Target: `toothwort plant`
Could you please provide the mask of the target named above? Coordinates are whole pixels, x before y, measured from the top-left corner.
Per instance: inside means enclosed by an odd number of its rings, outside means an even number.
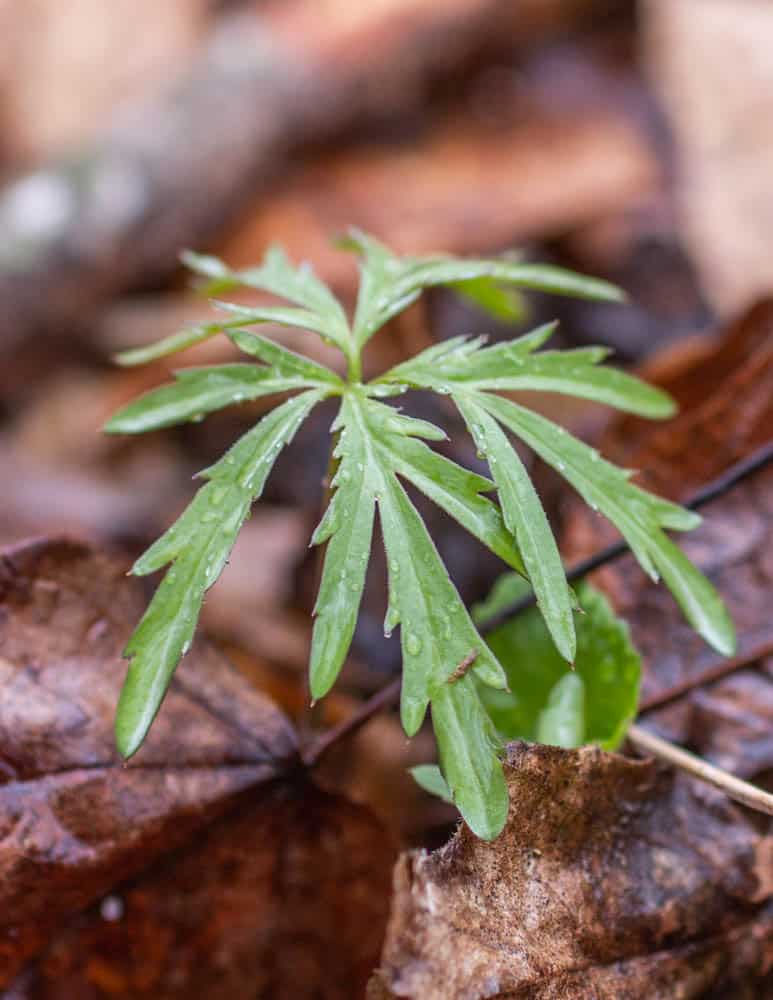
[[[200,477],[205,481],[184,513],[137,561],[132,572],[142,575],[169,567],[124,653],[131,660],[117,710],[116,729],[119,750],[127,759],[139,749],[162,702],[175,668],[190,646],[206,590],[216,582],[253,503],[260,497],[277,456],[320,400],[335,396],[341,403],[331,429],[333,470],[329,503],[311,541],[326,548],[316,607],[310,662],[310,689],[315,700],[329,693],[348,653],[358,616],[377,509],[387,557],[389,595],[384,635],[400,625],[403,671],[400,718],[408,737],[416,734],[430,706],[444,781],[468,825],[482,838],[495,837],[505,822],[508,800],[499,754],[502,741],[479,692],[506,687],[505,670],[475,627],[404,484],[411,483],[529,582],[557,653],[571,664],[576,654],[575,596],[567,582],[558,549],[537,493],[509,435],[522,440],[619,529],[642,567],[654,580],[662,577],[693,627],[715,648],[727,654],[734,645],[733,627],[718,594],[664,532],[693,529],[699,516],[632,484],[630,476],[547,418],[499,393],[534,391],[574,395],[657,420],[669,417],[675,408],[667,394],[604,364],[607,349],[540,350],[556,327],[551,323],[510,341],[486,347],[484,338],[457,337],[441,342],[364,384],[361,352],[375,333],[432,286],[451,286],[497,314],[507,309],[511,288],[617,302],[623,296],[614,286],[561,269],[506,259],[456,259],[449,256],[399,257],[369,235],[353,230],[342,244],[360,257],[360,288],[353,319],[308,265],[293,266],[279,247],[269,249],[261,266],[235,272],[213,257],[186,253],[184,262],[205,280],[208,295],[239,287],[269,293],[288,304],[249,307],[221,302],[223,320],[185,330],[148,348],[126,352],[117,360],[132,366],[176,352],[224,332],[251,361],[178,370],[174,382],[146,394],[117,413],[105,427],[110,433],[140,433],[198,419],[225,406],[273,394],[291,395],[264,416]],[[388,400],[412,388],[434,391],[453,400],[490,472],[490,479],[459,466],[430,447],[447,436],[437,425],[407,415]],[[347,378],[248,329],[267,322],[313,331],[344,354],[348,368]]]

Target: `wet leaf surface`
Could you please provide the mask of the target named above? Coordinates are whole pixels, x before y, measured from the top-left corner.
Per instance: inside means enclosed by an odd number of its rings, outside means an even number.
[[[385,914],[392,845],[369,812],[317,791],[292,768],[297,746],[293,729],[277,708],[243,679],[204,640],[194,643],[147,743],[128,766],[122,764],[113,745],[112,718],[125,666],[119,654],[143,604],[142,588],[125,577],[125,564],[77,542],[40,540],[6,549],[0,556],[0,978],[8,997],[197,996],[354,996],[377,952]],[[112,922],[113,903],[74,917],[126,881],[125,920]],[[47,948],[34,967],[22,972],[25,961]]]

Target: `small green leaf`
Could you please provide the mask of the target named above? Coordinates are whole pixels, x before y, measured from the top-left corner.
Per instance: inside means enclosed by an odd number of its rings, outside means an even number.
[[[481,839],[492,840],[500,834],[507,819],[509,796],[498,752],[500,744],[495,730],[482,705],[471,675],[467,674],[457,682],[444,684],[432,699],[432,719],[442,769],[452,793],[452,798],[470,829]]]
[[[116,355],[114,359],[117,364],[126,367],[138,366],[182,351],[210,339],[222,331],[222,325],[214,323],[194,325],[147,346],[126,350]]]
[[[399,365],[380,378],[385,381],[394,380],[443,392],[452,392],[459,388],[495,391],[533,391],[558,393],[591,400],[654,419],[662,419],[673,415],[676,405],[667,393],[623,372],[601,365],[609,352],[606,348],[594,347],[574,350],[533,352],[550,337],[558,324],[552,323],[541,327],[522,337],[486,348],[481,338],[448,342],[448,349],[439,351],[434,347]]]
[[[256,399],[266,395],[308,387],[310,383],[299,375],[280,376],[273,368],[251,364],[232,364],[213,367],[184,369],[175,373],[176,381],[145,394],[116,413],[106,424],[104,430],[109,433],[135,434],[168,427],[181,423],[199,420],[206,414],[233,404]]]
[[[509,691],[495,691],[480,687],[480,696],[502,738],[536,740],[568,746],[589,742],[611,751],[618,747],[637,711],[641,667],[639,655],[632,645],[627,625],[615,615],[604,596],[587,583],[581,583],[577,590],[579,602],[584,612],[576,618],[577,646],[574,671],[560,657],[536,608],[525,610],[489,635],[488,641],[507,672]],[[497,582],[488,600],[474,609],[474,619],[482,626],[504,607],[528,593],[529,585],[514,574],[506,574]]]
[[[270,366],[277,376],[291,378],[296,376],[309,385],[315,384],[342,387],[343,383],[339,376],[331,370],[307,357],[296,353],[262,336],[240,330],[228,331],[228,336],[239,349]]]
[[[441,799],[449,804],[453,805],[453,798],[449,787],[440,769],[437,765],[424,764],[415,766],[409,769],[410,773],[418,785],[429,794]]]
[[[208,480],[175,525],[135,564],[134,573],[145,574],[172,563],[123,653],[130,661],[116,716],[116,740],[120,752],[126,759],[138,750],[161,704],[174,671],[191,643],[205,591],[217,580],[253,501],[260,496],[280,449],[289,442],[314,405],[324,396],[320,390],[314,390],[291,399],[268,414],[232,447],[220,461],[202,474]]]
[[[300,307],[302,312],[275,308],[271,313],[261,309],[236,309],[238,323],[273,321],[312,330],[338,346],[348,356],[351,349],[351,336],[347,319],[342,306],[327,286],[317,278],[309,265],[294,267],[280,248],[272,246],[266,253],[262,266],[235,271],[215,258],[187,252],[182,255],[183,261],[191,270],[210,280],[203,290],[209,295],[233,288],[248,288],[268,293],[289,301]],[[244,320],[248,315],[253,315],[256,319]]]
[[[388,563],[390,607],[396,608],[401,624],[401,640],[403,660],[403,682],[401,700],[401,715],[404,729],[409,736],[415,735],[421,725],[429,702],[459,666],[473,656],[471,669],[484,683],[497,687],[504,687],[504,676],[501,667],[477,632],[442,562],[421,518],[402,487],[393,476],[386,476],[380,497],[379,512]],[[455,792],[452,774],[444,769]]]
[[[377,492],[382,474],[372,462],[367,434],[357,402],[350,396],[343,401],[340,413],[335,424],[339,437],[334,456],[340,464],[331,484],[333,495],[324,517],[313,538],[315,545],[327,541],[322,577],[314,612],[315,616],[310,663],[310,687],[312,698],[317,699],[327,694],[339,674],[354,634],[371,546]]]
[[[550,692],[546,707],[540,712],[537,722],[537,738],[539,742],[558,746],[568,749],[579,747],[585,742],[585,686],[581,676],[576,673],[566,673],[555,685]]]
[[[353,327],[355,345],[361,347],[383,325],[414,302],[425,288],[464,285],[475,288],[474,282],[492,282],[498,285],[532,289],[557,294],[606,301],[620,301],[623,297],[620,290],[606,282],[587,278],[557,267],[529,264],[506,259],[457,259],[449,256],[399,257],[372,237],[357,230],[351,230],[346,240],[340,242],[344,248],[354,250],[362,256],[360,289]]]
[[[528,308],[524,298],[519,292],[486,277],[481,277],[453,284],[449,286],[461,297],[468,300],[500,322],[513,323],[520,323],[524,321]]]
[[[509,565],[525,576],[526,570],[512,535],[506,527],[501,513],[497,506],[480,494],[495,488],[492,482],[460,466],[429,448],[421,441],[394,434],[375,431],[376,448],[383,461],[402,477],[409,481]]]

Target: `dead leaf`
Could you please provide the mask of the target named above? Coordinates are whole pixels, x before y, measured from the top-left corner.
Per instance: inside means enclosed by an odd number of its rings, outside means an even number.
[[[120,1000],[198,998],[205,1000],[318,1000],[359,1000],[383,939],[394,850],[380,823],[366,810],[300,781],[246,794],[231,811],[207,827],[194,841],[147,870],[139,879],[115,890],[61,931],[34,964],[11,985],[6,1000],[101,1000],[108,997]]]
[[[496,101],[496,128],[480,123],[472,111],[425,133],[410,145],[375,143],[321,158],[274,192],[268,204],[263,198],[244,214],[240,224],[219,252],[234,265],[246,266],[261,258],[270,242],[281,242],[292,258],[312,259],[323,276],[345,295],[352,295],[356,272],[353,262],[330,245],[330,235],[354,224],[374,234],[402,253],[450,252],[471,254],[491,251],[540,236],[555,235],[630,204],[656,184],[658,169],[641,135],[607,108],[560,114],[551,105],[550,96],[524,106],[523,96],[513,82],[498,85]]]
[[[73,0],[64,6],[54,0],[38,0],[21,8],[13,4],[0,4],[0,100],[4,106],[11,147],[16,159],[36,161],[67,149],[93,135],[96,129],[108,123],[118,102],[154,96],[172,81],[189,62],[206,24],[208,0],[172,0],[160,5],[151,0],[116,0],[107,8],[98,0]],[[139,23],[144,29],[134,30]]]
[[[773,42],[773,8],[768,4],[745,0],[649,0],[643,6],[647,56],[652,83],[661,96],[676,140],[686,241],[702,275],[705,291],[715,306],[725,317],[749,305],[755,298],[773,292],[773,267],[770,255],[770,234],[773,223],[773,195],[769,181],[773,170],[773,62],[769,56]]]
[[[146,989],[154,996],[357,996],[356,992],[317,992],[316,971],[328,982],[352,983],[375,958],[386,906],[386,880],[393,853],[389,839],[369,813],[316,791],[303,778],[291,778],[297,751],[294,730],[277,708],[235,672],[209,644],[199,639],[179,670],[148,741],[127,767],[121,764],[113,745],[112,717],[125,667],[119,654],[145,603],[140,585],[125,578],[124,564],[72,541],[41,541],[18,545],[0,554],[0,959],[0,985],[10,989],[8,996],[141,996]],[[73,915],[155,864],[128,892],[129,938],[112,973],[99,978],[110,962],[101,954],[101,922],[91,915],[70,924]],[[292,927],[298,928],[307,972],[286,981],[302,983],[297,994],[281,980],[280,958],[270,958]],[[40,965],[19,981],[37,984],[29,995],[10,985],[28,959],[40,951],[56,935]],[[277,992],[253,992],[255,963],[275,968]],[[231,993],[207,992],[221,974],[225,953],[239,956],[230,975]],[[50,969],[63,948],[73,988],[69,993]],[[175,912],[180,917],[178,930],[164,924]],[[239,970],[250,978],[234,987]],[[369,918],[360,926],[361,905]]]
[[[759,982],[773,963],[773,910],[766,902],[773,892],[772,841],[761,836],[736,807],[682,776],[658,771],[653,763],[633,761],[589,747],[574,752],[540,745],[510,744],[506,768],[511,800],[508,824],[502,836],[490,844],[476,839],[463,825],[448,845],[432,854],[418,851],[401,857],[395,872],[395,895],[381,966],[371,984],[370,997],[448,1000],[492,997],[525,1000],[659,1000],[760,995],[743,991],[745,983]]]

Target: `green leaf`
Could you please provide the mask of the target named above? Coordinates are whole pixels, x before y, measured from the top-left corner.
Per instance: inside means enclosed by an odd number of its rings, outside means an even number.
[[[441,799],[449,804],[454,805],[450,789],[438,766],[429,764],[415,765],[408,770],[418,785],[429,794]]]
[[[504,686],[504,676],[500,666],[478,634],[442,562],[421,518],[402,487],[393,476],[387,476],[380,497],[379,511],[389,570],[389,602],[401,624],[401,641],[403,660],[403,683],[401,701],[401,715],[405,731],[410,737],[418,731],[433,693],[444,685],[457,668],[471,656],[475,657],[471,670],[488,684],[498,687]]]
[[[595,450],[584,444],[544,417],[511,401],[479,392],[475,398],[497,420],[522,439],[573,485],[591,507],[603,514],[618,528],[643,568],[656,581],[661,574],[693,628],[711,645],[724,655],[730,655],[735,647],[735,634],[733,624],[721,599],[707,579],[695,569],[661,529],[689,530],[701,521],[697,515],[637,487],[629,482],[630,473],[614,466],[602,459]]]
[[[242,437],[216,464],[201,474],[208,480],[178,521],[136,563],[132,571],[143,575],[172,563],[123,653],[130,661],[115,720],[117,745],[123,757],[130,757],[140,746],[160,706],[176,666],[189,647],[192,640],[205,591],[217,580],[253,501],[260,496],[278,453],[291,439],[312,408],[323,396],[323,391],[313,390],[291,399],[265,416],[254,428]]]
[[[383,462],[415,486],[510,566],[525,576],[526,570],[511,533],[507,528],[499,508],[481,494],[494,489],[494,483],[460,466],[429,448],[423,441],[393,432],[394,410],[371,403],[368,409],[377,452]]]
[[[486,458],[497,486],[506,526],[514,534],[542,614],[558,650],[565,659],[572,662],[576,647],[571,595],[556,542],[539,498],[529,476],[518,455],[496,422],[471,394],[459,392],[454,395],[454,399],[481,454]]]
[[[321,582],[314,612],[315,616],[310,663],[310,688],[313,699],[324,697],[335,682],[351,644],[357,620],[371,545],[377,495],[382,474],[371,458],[371,446],[359,406],[350,396],[343,400],[334,428],[339,435],[333,457],[340,463],[331,484],[332,499],[311,541],[315,544],[327,543]]]
[[[620,290],[606,282],[587,278],[557,267],[530,264],[504,259],[458,259],[448,256],[398,257],[372,237],[353,229],[341,245],[362,255],[360,290],[354,322],[354,339],[357,346],[363,346],[380,327],[415,301],[424,289],[444,285],[470,284],[481,279],[499,284],[603,301],[620,301],[623,297]]]
[[[450,286],[460,297],[469,301],[500,322],[519,323],[525,320],[528,310],[524,297],[518,292],[486,277],[455,283]]]
[[[585,686],[581,677],[575,673],[568,673],[559,680],[550,692],[546,707],[540,712],[537,722],[537,741],[559,746],[569,749],[581,746],[585,741]]]
[[[464,492],[457,504],[463,518],[481,517],[485,501],[477,491],[492,484],[444,460],[435,465],[430,451],[420,438],[433,440],[444,436],[434,425],[408,416],[367,396],[363,389],[348,389],[333,428],[338,437],[334,456],[338,463],[331,502],[312,540],[327,544],[312,644],[311,682],[314,698],[330,690],[349,648],[358,614],[377,504],[388,564],[389,604],[384,628],[388,634],[400,622],[403,665],[401,716],[407,735],[415,735],[431,702],[443,766],[455,799],[467,822],[481,835],[493,836],[504,821],[508,800],[493,731],[469,677],[473,674],[484,684],[504,686],[504,672],[475,628],[439,556],[424,523],[396,477],[409,469],[430,493],[442,498],[449,492],[449,481],[460,485],[465,477]],[[479,534],[506,544],[506,528],[488,517]],[[447,477],[438,487],[434,475]]]
[[[662,419],[673,415],[676,406],[668,394],[623,372],[600,365],[609,354],[607,348],[595,347],[573,350],[532,353],[551,336],[558,324],[550,323],[520,338],[488,347],[481,338],[449,341],[446,351],[438,351],[435,346],[380,376],[383,381],[397,381],[442,392],[454,391],[459,387],[482,390],[553,392],[591,400],[654,419]]]
[[[607,750],[617,749],[637,711],[641,667],[639,655],[632,645],[627,625],[615,615],[605,597],[588,583],[582,582],[576,590],[584,613],[576,618],[577,646],[574,670],[570,669],[557,652],[543,621],[535,607],[525,610],[489,635],[487,639],[507,673],[509,692],[479,688],[480,696],[502,738],[536,740],[565,746],[595,743]],[[503,608],[528,593],[528,585],[513,573],[500,578],[487,601],[474,609],[474,619],[482,626]]]
[[[330,385],[339,388],[343,386],[343,382],[338,375],[328,368],[305,356],[292,351],[262,336],[240,330],[228,331],[228,336],[239,349],[270,366],[277,376],[290,378],[295,377],[302,379],[306,384]]]
[[[176,381],[145,394],[116,413],[106,424],[104,430],[109,433],[135,434],[168,427],[185,422],[198,421],[206,414],[233,404],[256,399],[266,395],[309,387],[315,383],[297,374],[281,375],[273,368],[251,364],[231,364],[212,367],[184,369],[175,373]]]
[[[246,309],[241,311],[236,307],[240,326],[245,324],[244,315],[252,315],[256,317],[252,322],[272,321],[310,329],[336,345],[349,356],[351,348],[351,336],[346,315],[340,303],[327,286],[317,278],[309,265],[293,266],[280,248],[275,246],[267,250],[262,266],[235,271],[216,258],[187,252],[182,255],[183,261],[191,270],[210,280],[203,290],[209,295],[235,288],[248,288],[268,293],[284,299],[302,308],[303,312],[288,310],[275,310],[268,316],[265,310]]]
[[[432,703],[432,718],[442,770],[447,779],[454,801],[470,829],[481,839],[491,840],[498,836],[505,824],[509,805],[508,791],[498,753],[500,745],[496,732],[482,704],[471,675],[467,674],[457,682],[443,685],[434,697]]]
[[[223,328],[221,324],[215,323],[193,325],[149,345],[123,351],[114,356],[114,361],[124,367],[138,366],[182,351],[210,339],[221,332]]]

